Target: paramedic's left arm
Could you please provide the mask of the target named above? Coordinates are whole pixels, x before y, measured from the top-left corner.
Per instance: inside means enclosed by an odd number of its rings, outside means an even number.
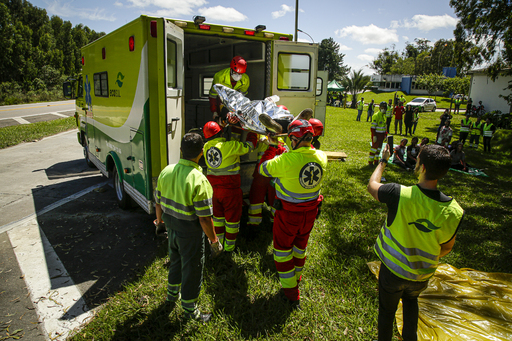
[[[381,180],[383,172],[386,166],[387,162],[379,162],[370,179],[367,188],[368,192],[379,202],[378,195],[378,190],[382,185]],[[388,161],[389,157],[390,157],[389,146],[387,143],[382,154],[382,159]]]

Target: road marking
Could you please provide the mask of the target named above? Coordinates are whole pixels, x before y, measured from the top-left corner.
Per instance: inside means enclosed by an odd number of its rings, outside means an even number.
[[[54,112],[44,113],[32,114],[28,115],[24,115],[20,117],[12,117],[0,118],[0,122],[2,120],[14,119],[12,120],[19,120],[27,122],[28,123],[23,123],[19,122],[19,123],[24,124],[29,124],[31,123],[23,119],[23,117],[27,118],[28,117],[33,117],[47,115],[55,115],[66,118],[71,116],[61,114],[61,113],[70,112],[74,112],[73,108],[68,110],[63,110]]]
[[[30,215],[18,221],[0,227],[0,233],[7,232],[37,314],[39,320],[49,339],[54,340],[65,340],[71,332],[80,328],[94,315],[85,302],[80,291],[60,260],[44,233],[38,224],[37,217],[86,194],[108,183],[108,181],[104,181],[50,205],[35,214]]]
[[[59,103],[61,104],[57,104],[49,105],[28,107],[21,108],[5,109],[0,110],[0,112],[6,111],[17,110],[23,110],[36,108],[40,108],[56,106],[68,105],[72,105],[74,103]]]
[[[65,118],[69,117],[69,116],[61,114],[57,112],[51,112],[53,113],[48,113],[50,114]]]
[[[20,117],[12,117],[13,121],[14,120],[20,124],[30,124],[30,122]]]

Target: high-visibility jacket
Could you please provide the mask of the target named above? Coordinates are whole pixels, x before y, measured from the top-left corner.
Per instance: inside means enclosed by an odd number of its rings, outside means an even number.
[[[363,110],[364,106],[364,100],[360,100],[358,103],[358,110]]]
[[[492,137],[493,135],[493,130],[490,129],[494,126],[493,125],[492,123],[489,124],[485,123],[483,129],[483,136],[486,137]]]
[[[242,74],[241,80],[236,83],[234,87],[232,85],[230,76],[231,68],[227,68],[220,71],[215,74],[213,79],[212,86],[209,92],[209,96],[213,98],[217,98],[218,94],[213,85],[220,84],[238,91],[245,95],[247,93],[250,83],[249,77],[246,73]]]
[[[207,175],[221,176],[228,175],[235,175],[239,174],[240,168],[240,156],[248,153],[254,150],[254,143],[250,141],[244,142],[243,143],[235,140],[227,141],[224,137],[219,137],[206,142],[203,148],[205,160],[208,167]]]
[[[404,279],[414,281],[424,281],[433,275],[438,265],[442,244],[449,242],[454,236],[464,213],[464,211],[454,199],[447,202],[436,201],[423,194],[418,186],[407,187],[401,185],[400,196],[396,216],[390,226],[385,222],[375,244],[374,249],[377,255],[386,266],[397,276]]]
[[[291,150],[270,160],[265,161],[260,165],[259,172],[263,176],[276,178],[275,182],[276,194],[279,199],[292,203],[302,203],[318,199],[320,192],[320,185],[323,179],[323,175],[327,165],[327,157],[325,153],[319,150],[308,147],[302,147],[295,150]]]
[[[212,186],[203,174],[201,166],[191,160],[180,159],[178,164],[172,164],[165,167],[161,172],[158,178],[157,185],[154,194],[155,202],[161,205],[163,212],[178,219],[192,221],[200,217],[212,216],[213,212],[212,200],[213,194]]]
[[[474,135],[479,136],[481,133],[482,127],[484,123],[481,121],[479,122],[475,122],[472,126],[471,131],[471,135]]]
[[[391,118],[393,114],[393,107],[392,105],[388,105],[386,112],[386,118]]]
[[[387,126],[386,123],[386,116],[383,112],[377,111],[372,117],[372,121],[371,126],[372,138],[374,134],[375,133],[386,133]]]
[[[460,106],[461,100],[459,99],[455,99],[455,104],[456,106]]]
[[[466,119],[461,120],[460,132],[469,132],[472,124],[472,122],[471,120],[466,118]]]

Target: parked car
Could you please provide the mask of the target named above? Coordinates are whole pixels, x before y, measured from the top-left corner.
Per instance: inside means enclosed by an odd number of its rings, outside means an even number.
[[[423,98],[419,97],[421,98],[416,98],[410,102],[406,104],[409,105],[414,108],[418,107],[420,112],[423,111],[430,111],[435,112],[437,106],[435,100],[434,100],[430,98]]]

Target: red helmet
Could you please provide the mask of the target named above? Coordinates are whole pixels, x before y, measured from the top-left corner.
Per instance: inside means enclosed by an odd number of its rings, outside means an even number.
[[[239,56],[235,56],[232,60],[230,66],[230,67],[233,71],[237,73],[242,74],[246,72],[247,65],[246,60]]]
[[[301,138],[308,133],[311,133],[311,135],[314,135],[314,131],[312,126],[308,121],[300,119],[293,121],[288,127],[288,136],[292,135],[300,139]]]
[[[319,120],[315,118],[311,118],[309,121],[309,122],[312,126],[314,131],[314,136],[320,136],[322,133],[324,128],[322,122]]]
[[[203,128],[203,133],[205,138],[207,139],[215,135],[221,131],[222,130],[218,123],[217,123],[213,121],[208,121]]]
[[[278,107],[282,108],[284,110],[289,111],[287,107],[283,105],[278,105]]]

